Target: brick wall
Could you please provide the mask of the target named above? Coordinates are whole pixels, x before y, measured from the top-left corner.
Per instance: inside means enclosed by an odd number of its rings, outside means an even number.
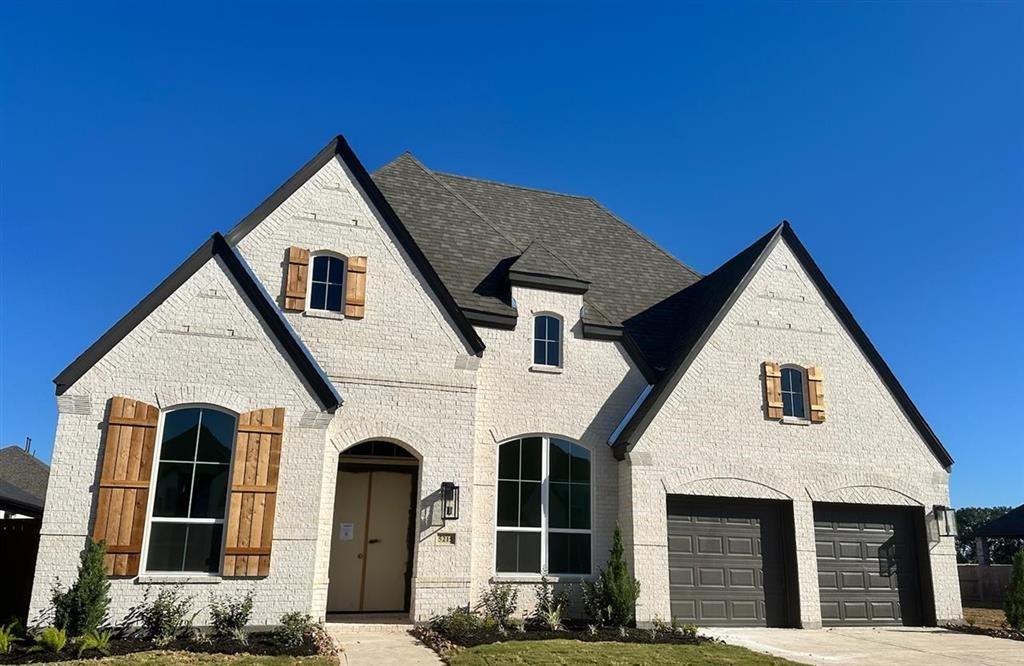
[[[630,455],[621,483],[633,486],[632,505],[626,506],[635,571],[643,586],[637,617],[642,621],[669,616],[665,497],[674,493],[721,496],[792,499],[794,508],[801,623],[811,627],[820,625],[812,502],[821,501],[922,506],[930,510],[933,504],[948,504],[948,476],[822,298],[784,241],[779,243],[696,359]],[[761,363],[768,360],[823,368],[827,421],[807,426],[785,424],[764,419]],[[947,537],[929,547],[938,620],[961,618],[953,540]]]

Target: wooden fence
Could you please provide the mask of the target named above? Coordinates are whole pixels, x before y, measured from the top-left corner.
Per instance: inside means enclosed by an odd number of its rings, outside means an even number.
[[[1009,583],[1012,566],[1007,564],[996,565],[958,564],[958,574],[962,601],[965,606],[974,603],[1002,603],[1006,597],[1006,590]]]

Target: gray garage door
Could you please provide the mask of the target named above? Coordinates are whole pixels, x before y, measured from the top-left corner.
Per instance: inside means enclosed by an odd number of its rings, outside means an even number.
[[[792,538],[784,536],[782,510],[789,505],[784,502],[705,499],[671,495],[668,500],[668,526],[671,611],[674,619],[705,626],[787,626],[787,587],[783,553],[784,544],[791,544]]]
[[[822,618],[825,625],[922,625],[920,578],[918,567],[914,517],[911,509],[898,507],[873,507],[861,505],[814,505],[817,559]]]

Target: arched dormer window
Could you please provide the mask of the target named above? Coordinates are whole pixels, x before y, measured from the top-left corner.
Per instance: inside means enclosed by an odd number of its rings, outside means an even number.
[[[537,366],[556,367],[562,367],[562,322],[561,318],[553,314],[544,313],[535,315],[534,322],[534,347],[533,364]]]
[[[151,504],[145,570],[151,572],[216,574],[220,572],[230,471],[237,426],[236,415],[208,406],[176,408],[162,415]]]
[[[556,437],[532,436],[505,442],[498,448],[498,477],[496,522],[495,571],[499,574],[523,574],[586,575],[591,573],[592,532],[591,451],[580,444]]]
[[[337,254],[327,252],[318,252],[311,257],[312,269],[310,273],[309,300],[308,309],[335,312],[343,312],[345,305],[345,291],[346,259]]]
[[[801,419],[807,419],[807,405],[806,388],[807,384],[804,370],[798,367],[790,366],[784,366],[781,370],[781,393],[783,405],[783,416]]]

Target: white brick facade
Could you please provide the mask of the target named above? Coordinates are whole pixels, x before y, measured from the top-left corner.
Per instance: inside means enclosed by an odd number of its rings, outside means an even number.
[[[948,505],[948,476],[811,281],[784,241],[780,241],[683,377],[619,471],[633,491],[628,522],[636,576],[643,582],[637,618],[642,621],[669,616],[666,494],[783,499],[793,501],[801,622],[804,627],[821,626],[812,505],[816,501],[919,506]],[[827,421],[811,425],[791,425],[764,419],[760,365],[768,360],[823,368]],[[950,620],[962,617],[952,538],[929,544],[937,619]]]
[[[284,612],[299,610],[322,616],[326,605],[338,454],[358,442],[382,438],[402,444],[419,459],[419,524],[416,531],[411,614],[418,620],[475,600],[494,580],[495,453],[500,442],[525,435],[548,434],[575,440],[593,452],[593,567],[603,566],[615,524],[620,522],[642,591],[638,619],[668,616],[665,495],[671,493],[792,499],[795,511],[802,622],[807,627],[819,623],[811,501],[929,505],[948,503],[948,478],[786,248],[780,244],[697,359],[625,463],[616,461],[607,440],[647,383],[619,343],[582,338],[579,295],[513,287],[520,320],[515,330],[477,329],[487,349],[476,359],[404,250],[368,204],[345,165],[335,157],[238,243],[238,251],[280,306],[288,246],[368,257],[365,318],[356,320],[288,312],[285,316],[345,400],[332,418],[319,414],[317,403],[217,260],[204,266],[62,396],[30,618],[47,606],[52,581],[72,579],[91,524],[105,400],[118,394],[167,407],[201,401],[239,412],[261,407],[286,407],[287,413],[271,571],[266,579],[225,581],[188,588],[204,603],[209,592],[226,593],[256,587],[256,623],[272,623]],[[809,427],[785,426],[762,419],[759,366],[766,359],[818,365],[824,368],[828,421]],[[558,373],[532,372],[532,314],[551,311],[564,318],[564,368]],[[952,543],[946,538],[930,551],[938,618],[960,617]],[[142,599],[146,582],[116,579],[111,587],[115,618]],[[438,496],[444,480],[461,486],[461,519],[441,525]],[[455,533],[456,545],[439,544],[436,533]],[[532,604],[532,591],[522,589],[521,602]]]

